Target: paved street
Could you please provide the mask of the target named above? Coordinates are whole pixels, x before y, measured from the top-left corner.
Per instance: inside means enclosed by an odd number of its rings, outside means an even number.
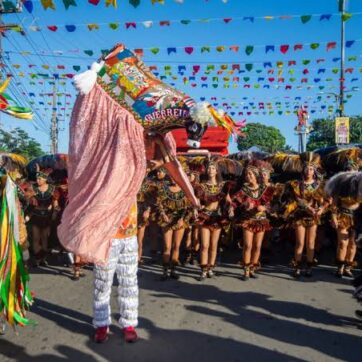
[[[278,265],[265,266],[258,280],[242,281],[240,277],[240,269],[233,264],[223,264],[216,278],[200,283],[194,278],[199,274],[196,267],[182,268],[180,281],[159,281],[160,265],[144,265],[139,273],[140,295],[140,341],[133,345],[126,345],[122,340],[120,330],[114,324],[109,341],[103,345],[96,345],[90,338],[93,332],[91,324],[92,300],[92,271],[88,271],[82,280],[75,282],[69,278],[69,270],[64,267],[45,267],[32,274],[32,288],[36,294],[36,301],[29,316],[39,323],[36,327],[19,329],[19,335],[8,329],[5,336],[0,336],[0,361],[7,361],[170,361],[283,361],[361,361],[362,327],[354,317],[354,310],[359,307],[351,295],[352,289],[347,280],[338,280],[333,276],[331,267],[319,266],[311,280],[293,281],[286,268]],[[112,301],[115,321],[117,317],[115,286]]]

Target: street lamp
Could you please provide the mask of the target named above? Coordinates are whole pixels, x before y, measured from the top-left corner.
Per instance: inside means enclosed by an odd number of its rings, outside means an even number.
[[[341,94],[336,93],[332,92],[319,92],[316,94],[323,94],[330,95],[334,96],[335,100],[335,101],[338,105],[338,107],[336,110],[336,114],[337,112],[339,116],[342,117],[344,112],[344,99],[341,103]],[[355,92],[361,90],[357,87],[354,87],[348,90],[344,90],[344,93],[348,93]]]

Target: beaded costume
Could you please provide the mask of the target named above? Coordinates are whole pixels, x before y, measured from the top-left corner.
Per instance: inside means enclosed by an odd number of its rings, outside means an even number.
[[[211,230],[220,228],[228,223],[227,217],[225,216],[222,203],[225,199],[226,195],[226,182],[223,181],[216,185],[213,185],[207,182],[198,183],[195,187],[195,191],[196,195],[200,200],[201,204],[203,207],[199,212],[197,223],[201,226],[207,228]],[[217,209],[213,210],[209,209],[210,205],[216,202],[218,203]]]
[[[43,228],[49,227],[51,223],[54,209],[54,203],[59,200],[60,196],[59,192],[54,185],[49,184],[48,189],[44,192],[40,191],[39,187],[35,184],[33,184],[32,187],[34,194],[30,201],[29,214],[30,212],[32,226],[33,225]]]
[[[189,226],[188,224],[191,217],[191,205],[186,197],[185,193],[181,190],[176,192],[172,192],[170,188],[171,184],[167,182],[163,182],[158,186],[157,199],[156,203],[159,212],[157,218],[158,216],[158,225],[166,230],[173,229],[171,230],[176,230],[180,229],[178,224],[179,220],[183,219],[183,224],[181,228],[186,228]],[[169,221],[167,222],[163,219],[162,215],[167,215]]]
[[[307,184],[303,181],[294,180],[286,184],[285,192],[283,198],[287,200],[285,214],[284,212],[284,217],[289,219],[289,225],[294,227],[301,225],[305,227],[309,227],[315,225],[319,225],[321,217],[310,213],[307,208],[311,207],[316,210],[322,207],[325,199],[324,188],[324,183],[317,180],[310,184]]]
[[[273,197],[275,189],[273,186],[259,186],[256,190],[252,190],[247,184],[244,184],[239,191],[232,196],[232,202],[235,212],[234,210],[235,225],[255,233],[267,231],[271,229],[269,221],[267,217],[267,211],[258,211],[257,209],[260,205],[268,208]]]

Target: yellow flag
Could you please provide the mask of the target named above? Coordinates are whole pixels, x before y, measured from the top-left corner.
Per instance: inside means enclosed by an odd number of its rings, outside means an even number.
[[[55,10],[55,6],[53,2],[53,0],[41,0],[41,3],[44,9],[47,10],[49,8],[53,9],[54,10]]]
[[[110,5],[111,5],[116,8],[117,8],[117,0],[105,0],[105,3],[107,7]]]

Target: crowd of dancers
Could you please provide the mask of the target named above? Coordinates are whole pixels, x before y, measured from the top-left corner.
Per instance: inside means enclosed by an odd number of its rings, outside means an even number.
[[[362,192],[360,188],[353,197],[349,186],[340,193],[341,182],[334,182],[335,174],[345,178],[358,173],[361,161],[359,148],[339,149],[321,158],[319,154],[310,152],[299,155],[280,153],[265,157],[252,153],[238,160],[219,156],[179,156],[180,161],[194,189],[196,197],[200,200],[201,207],[197,209],[192,206],[184,193],[162,167],[148,173],[138,194],[138,228],[139,262],[143,264],[143,245],[148,227],[151,255],[154,259],[157,253],[161,251],[163,269],[161,280],[178,279],[177,267],[181,264],[196,263],[200,266],[199,281],[214,277],[220,243],[239,246],[236,250],[242,249],[240,262],[243,279],[256,278],[260,266],[262,247],[273,237],[286,235],[294,239],[294,256],[291,262],[294,277],[312,276],[312,269],[316,262],[315,253],[316,238],[319,225],[327,225],[336,230],[336,275],[352,277],[352,270],[356,263],[357,240],[362,218],[357,217],[361,213]],[[18,186],[19,197],[31,244],[24,242],[24,259],[29,259],[28,248],[32,257],[29,262],[33,267],[46,266],[51,247],[56,248],[56,227],[60,221],[62,212],[68,203],[67,179],[58,177],[56,186],[52,181],[53,169],[42,169],[37,165],[35,182],[31,182],[13,167],[3,157],[2,168],[4,175],[7,168]],[[75,255],[69,255],[73,266],[73,279],[78,280],[82,275],[82,261]],[[160,247],[160,235],[162,235],[162,247]]]
[[[291,262],[294,277],[312,277],[312,269],[316,262],[315,248],[318,226],[328,224],[336,230],[337,242],[336,260],[337,264],[336,275],[352,277],[352,269],[355,265],[357,231],[361,228],[358,222],[362,195],[345,189],[343,193],[339,193],[340,178],[358,174],[360,149],[345,149],[329,154],[324,165],[333,164],[331,169],[323,169],[320,155],[309,152],[300,155],[276,154],[264,160],[252,159],[239,161],[217,157],[181,157],[181,161],[188,176],[201,203],[201,208],[195,209],[189,204],[185,195],[161,167],[156,173],[152,171],[145,179],[138,197],[138,222],[139,258],[142,263],[143,243],[146,228],[160,227],[163,237],[163,247],[162,260],[163,268],[162,281],[170,277],[178,280],[177,267],[180,263],[180,248],[184,239],[183,249],[185,253],[183,264],[197,260],[200,266],[199,281],[213,277],[221,237],[229,243],[238,243],[242,249],[241,265],[243,269],[242,275],[244,280],[255,277],[261,265],[260,260],[262,247],[270,235],[288,233],[293,229],[295,239],[294,256]],[[338,168],[342,171],[336,183],[331,179],[326,190],[326,180],[335,174]],[[151,235],[151,252],[156,253],[155,235],[154,231]]]

